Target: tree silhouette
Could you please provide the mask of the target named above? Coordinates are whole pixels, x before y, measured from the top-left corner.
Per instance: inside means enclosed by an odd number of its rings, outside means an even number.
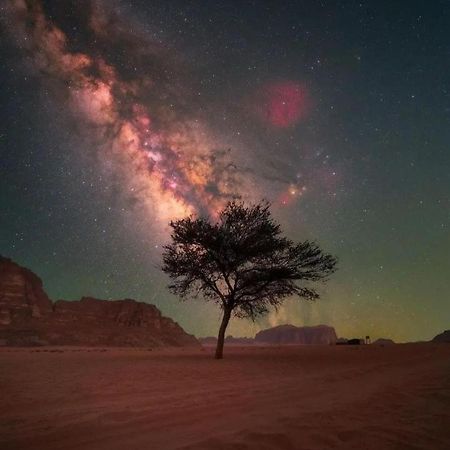
[[[336,269],[336,258],[329,254],[323,253],[316,243],[308,241],[296,243],[281,235],[280,225],[272,219],[267,201],[248,206],[241,202],[232,201],[220,212],[218,220],[214,223],[205,218],[190,217],[171,222],[171,244],[164,246],[162,270],[170,276],[172,282],[169,286],[170,290],[182,298],[202,296],[219,304],[223,311],[223,316],[219,331],[215,358],[222,359],[225,332],[232,314],[237,317],[254,319],[268,311],[271,306],[278,307],[285,298],[293,295],[310,300],[319,299],[319,294],[310,286],[311,282],[323,281]]]

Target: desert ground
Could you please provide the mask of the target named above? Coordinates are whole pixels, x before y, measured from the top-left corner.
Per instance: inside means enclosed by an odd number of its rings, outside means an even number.
[[[144,349],[38,348],[0,349],[0,449],[31,449],[78,449],[112,450],[149,449],[450,449],[450,344],[406,344],[381,347],[373,346],[306,346],[225,348],[225,359],[218,361],[212,358],[213,349],[159,351]]]

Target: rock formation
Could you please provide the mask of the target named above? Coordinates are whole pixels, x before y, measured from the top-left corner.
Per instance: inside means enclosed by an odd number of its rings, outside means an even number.
[[[62,300],[52,303],[43,289],[42,282],[33,272],[18,265],[9,259],[0,256],[0,345],[68,345],[111,346],[182,346],[199,345],[194,336],[188,334],[174,321],[161,315],[160,311],[153,305],[128,299],[110,301],[85,297],[78,301],[68,301]]]
[[[298,327],[291,325],[282,325],[260,331],[256,334],[255,339],[256,343],[286,344],[335,344],[337,339],[336,333],[333,327],[322,325],[307,327]]]
[[[0,326],[8,326],[17,323],[23,323],[32,319],[39,318],[47,315],[52,312],[52,303],[43,289],[42,280],[28,269],[21,267],[10,260],[0,256]]]
[[[380,338],[376,340],[371,344],[374,345],[380,345],[382,346],[387,345],[391,345],[396,343],[391,339],[384,338]]]
[[[439,334],[432,339],[432,342],[439,343],[450,343],[450,330],[447,330]]]
[[[282,345],[285,344],[323,344],[321,345],[335,344],[337,340],[337,336],[333,327],[322,325],[307,327],[298,327],[291,325],[282,325],[260,331],[256,335],[254,339],[246,337],[240,337],[226,336],[225,343],[229,345],[251,345],[274,344]],[[202,345],[209,346],[213,346],[217,344],[217,337],[205,337],[199,339]]]
[[[364,339],[360,338],[351,338],[347,340],[347,345],[364,345],[365,343]]]

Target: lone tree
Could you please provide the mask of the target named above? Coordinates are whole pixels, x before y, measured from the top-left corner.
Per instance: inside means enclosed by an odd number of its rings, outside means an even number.
[[[220,213],[217,222],[211,223],[208,219],[190,217],[170,222],[172,232],[171,236],[172,242],[164,247],[162,270],[168,274],[172,281],[168,288],[183,299],[190,296],[197,297],[201,294],[207,300],[212,300],[219,304],[223,311],[223,316],[219,332],[215,357],[220,360],[223,356],[223,351],[225,332],[232,313],[238,318],[249,318],[253,320],[260,315],[267,313],[270,306],[278,307],[285,298],[293,295],[310,300],[319,299],[319,294],[310,286],[310,282],[322,281],[335,271],[336,259],[332,255],[324,253],[314,242],[307,241],[296,243],[282,236],[280,226],[271,216],[268,203],[264,202],[246,207],[242,202],[232,201]]]

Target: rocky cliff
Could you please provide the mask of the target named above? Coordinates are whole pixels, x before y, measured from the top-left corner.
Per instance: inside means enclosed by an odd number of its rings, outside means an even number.
[[[128,299],[111,301],[85,297],[78,301],[60,300],[53,304],[43,289],[42,281],[33,272],[20,266],[8,259],[0,257],[0,345],[43,345],[136,346],[195,346],[199,344],[194,336],[188,334],[174,321],[161,315],[160,311],[153,305]]]
[[[9,326],[18,323],[23,323],[36,318],[40,318],[49,314],[52,312],[52,303],[43,289],[42,280],[28,269],[21,267],[10,260],[0,256],[0,326]]]
[[[281,325],[258,332],[255,337],[255,341],[259,343],[282,344],[335,344],[337,339],[336,333],[333,327],[322,325],[307,327],[298,327],[291,325]]]

